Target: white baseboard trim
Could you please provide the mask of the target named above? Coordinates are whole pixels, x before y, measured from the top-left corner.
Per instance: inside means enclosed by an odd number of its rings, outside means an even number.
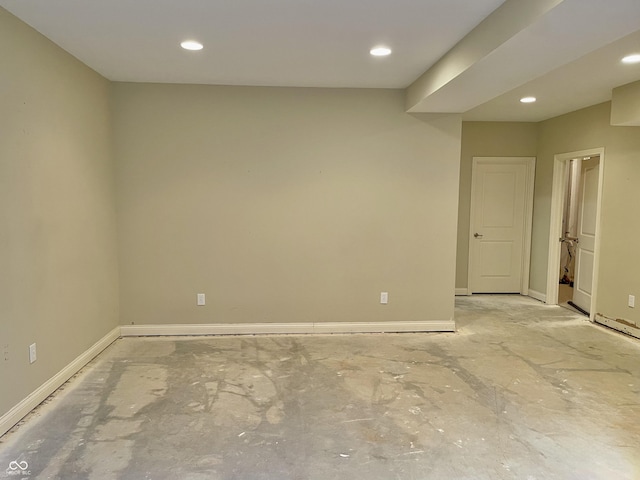
[[[8,431],[30,412],[41,403],[101,352],[112,343],[120,337],[120,327],[118,326],[111,331],[87,350],[70,363],[59,372],[43,384],[12,408],[6,413],[0,417],[0,437]]]
[[[203,335],[242,335],[265,334],[321,334],[344,333],[388,333],[411,332],[455,332],[455,320],[431,321],[395,322],[335,322],[303,323],[261,323],[239,324],[200,324],[136,325],[126,325],[121,327],[121,336],[180,336]]]
[[[636,338],[640,338],[640,327],[638,327],[629,322],[619,319],[615,319],[606,317],[600,314],[596,314],[594,319],[596,323],[598,323],[632,336]]]
[[[529,296],[544,303],[546,303],[546,295],[540,292],[536,291],[532,289],[528,289],[528,296]]]
[[[397,322],[330,322],[308,323],[262,323],[240,324],[200,324],[140,325],[131,325],[119,326],[115,328],[6,413],[0,417],[0,437],[6,433],[36,407],[119,337],[146,336],[186,336],[209,335],[244,335],[267,334],[321,334],[344,333],[390,333],[413,332],[455,332],[455,320],[433,320],[431,321]]]
[[[455,288],[455,295],[458,296],[466,296],[470,295],[468,288]]]

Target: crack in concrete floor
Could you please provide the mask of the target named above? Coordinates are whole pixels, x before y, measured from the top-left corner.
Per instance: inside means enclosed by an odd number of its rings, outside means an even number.
[[[459,330],[456,334],[412,334],[300,336],[126,338],[118,340],[0,441],[0,478],[17,478],[8,467],[12,461],[29,463],[28,478],[75,479],[429,479],[640,479],[640,457],[635,453],[640,442],[640,343],[608,332],[563,309],[518,296],[475,296],[456,300],[456,319]]]

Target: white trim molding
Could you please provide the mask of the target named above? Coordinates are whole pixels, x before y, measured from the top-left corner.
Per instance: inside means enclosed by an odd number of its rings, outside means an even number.
[[[640,328],[631,322],[621,319],[616,319],[605,316],[601,314],[597,313],[594,319],[596,323],[600,324],[621,332],[627,334],[636,338],[640,338]]]
[[[471,295],[468,288],[464,287],[466,288],[455,288],[455,296],[466,296]]]
[[[21,401],[6,413],[0,417],[0,436],[8,431],[61,386],[107,347],[120,337],[120,325],[111,331],[87,350]]]
[[[540,301],[544,303],[546,303],[546,295],[542,293],[532,289],[529,289],[528,294],[528,296],[532,298]]]
[[[244,335],[267,334],[322,334],[345,333],[390,333],[413,332],[455,332],[455,320],[432,320],[432,321],[386,322],[338,322],[296,323],[258,323],[236,324],[187,324],[147,325],[125,325],[121,327],[121,337],[140,336],[175,336],[210,335]]]

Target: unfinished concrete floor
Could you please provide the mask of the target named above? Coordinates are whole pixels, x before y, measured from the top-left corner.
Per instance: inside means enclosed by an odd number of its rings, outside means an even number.
[[[86,479],[505,479],[640,479],[640,342],[589,324],[582,316],[520,296],[477,296],[457,299],[458,334],[128,338],[118,340],[24,422],[0,440],[0,478],[10,477],[9,462],[28,462],[27,478]]]

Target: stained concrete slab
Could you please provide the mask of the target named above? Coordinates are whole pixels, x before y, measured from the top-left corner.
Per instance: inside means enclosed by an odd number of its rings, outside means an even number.
[[[457,298],[456,317],[459,330],[456,334],[128,338],[118,340],[17,427],[0,439],[0,478],[101,479],[475,479],[640,479],[640,342],[589,324],[582,316],[520,296],[475,296]]]

